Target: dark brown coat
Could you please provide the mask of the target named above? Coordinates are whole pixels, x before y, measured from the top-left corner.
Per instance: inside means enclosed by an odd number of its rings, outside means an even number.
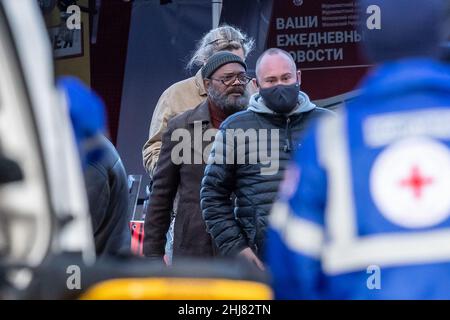
[[[178,190],[179,196],[175,210],[176,214],[174,229],[174,242],[173,253],[174,259],[181,256],[189,256],[206,257],[215,255],[211,238],[207,232],[200,208],[200,187],[206,165],[202,155],[205,149],[210,150],[211,141],[203,141],[202,137],[197,137],[196,142],[201,144],[195,145],[194,140],[194,126],[201,127],[203,133],[207,130],[212,128],[208,106],[207,102],[203,102],[194,109],[185,112],[175,117],[168,122],[168,128],[163,134],[161,151],[153,178],[153,187],[150,199],[149,210],[145,220],[144,255],[148,257],[163,257],[167,234],[170,224],[170,218],[175,197]],[[180,164],[176,164],[185,153],[181,152],[175,152],[176,156],[172,157],[172,150],[177,147],[181,140],[171,141],[173,132],[178,129],[187,129],[190,135],[190,161],[185,161]],[[201,159],[201,164],[194,164],[194,156],[197,152],[197,159]]]

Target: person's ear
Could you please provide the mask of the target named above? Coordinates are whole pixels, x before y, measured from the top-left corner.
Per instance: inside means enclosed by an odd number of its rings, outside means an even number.
[[[301,85],[301,70],[297,70],[297,77],[299,85]]]
[[[250,95],[254,95],[252,94],[259,92],[258,82],[257,82],[256,78],[252,78],[252,81],[248,83],[246,90],[247,90]]]
[[[259,84],[256,78],[252,78],[252,83],[254,87],[259,89]]]
[[[206,92],[209,88],[210,84],[210,80],[208,79],[203,79],[203,83],[206,90]]]

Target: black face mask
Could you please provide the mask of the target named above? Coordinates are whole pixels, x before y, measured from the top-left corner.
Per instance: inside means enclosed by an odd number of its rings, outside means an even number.
[[[298,97],[300,89],[298,82],[291,85],[279,85],[268,88],[260,88],[259,92],[268,108],[277,113],[286,114],[291,112],[296,106],[298,102]]]

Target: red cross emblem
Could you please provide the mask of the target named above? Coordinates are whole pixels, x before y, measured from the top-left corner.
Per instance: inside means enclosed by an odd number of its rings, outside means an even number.
[[[422,192],[424,187],[433,183],[433,178],[422,175],[418,166],[413,166],[409,177],[405,179],[401,180],[400,184],[401,186],[411,188],[414,194],[414,198],[418,199],[421,198]]]
[[[370,188],[373,200],[380,213],[391,222],[404,228],[421,228],[434,226],[450,218],[450,199],[449,195],[450,185],[450,149],[440,141],[425,137],[414,136],[409,138],[401,139],[390,145],[377,157],[370,174]]]

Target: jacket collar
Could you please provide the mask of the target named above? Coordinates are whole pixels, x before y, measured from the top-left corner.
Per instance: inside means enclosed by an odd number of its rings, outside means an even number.
[[[206,100],[197,106],[189,116],[187,120],[188,123],[193,125],[195,121],[196,122],[208,123],[208,126],[211,122],[210,114],[208,105],[208,101],[206,98]]]
[[[204,86],[203,79],[201,72],[201,67],[197,72],[194,78],[195,80],[195,84],[198,90],[199,95],[202,96],[206,96],[207,94],[206,90]]]

